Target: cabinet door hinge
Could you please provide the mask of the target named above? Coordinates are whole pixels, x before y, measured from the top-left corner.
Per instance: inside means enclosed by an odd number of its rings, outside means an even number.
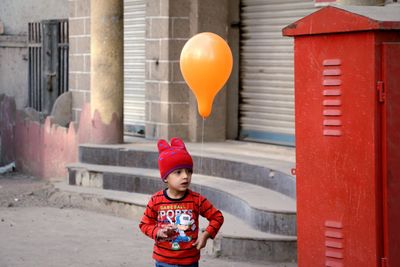
[[[378,81],[377,84],[378,97],[378,101],[381,103],[385,102],[386,96],[386,94],[383,81]]]

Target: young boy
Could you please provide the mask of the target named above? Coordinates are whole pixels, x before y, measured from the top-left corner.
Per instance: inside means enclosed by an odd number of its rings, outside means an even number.
[[[208,238],[214,238],[223,223],[224,219],[222,213],[218,210],[203,196],[189,189],[192,175],[193,163],[191,156],[187,151],[184,142],[178,138],[171,138],[171,146],[164,140],[158,140],[158,147],[159,155],[158,162],[161,178],[167,185],[167,188],[154,194],[149,201],[139,226],[142,232],[151,238],[155,240],[153,251],[153,258],[156,262],[156,267],[180,266],[197,267],[200,256],[200,250],[206,246]],[[203,233],[199,233],[199,215],[208,219],[209,224]]]

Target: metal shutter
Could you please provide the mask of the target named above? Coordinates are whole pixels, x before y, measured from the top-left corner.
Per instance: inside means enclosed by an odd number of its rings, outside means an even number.
[[[124,127],[125,133],[144,135],[145,115],[145,27],[145,16],[146,0],[124,0]]]
[[[240,139],[290,145],[294,145],[294,74],[293,51],[293,38],[283,37],[281,32],[282,28],[314,11],[314,1],[308,0],[241,0],[241,18],[240,85]]]

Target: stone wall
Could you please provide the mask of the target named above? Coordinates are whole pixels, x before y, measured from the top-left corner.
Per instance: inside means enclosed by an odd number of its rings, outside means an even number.
[[[190,1],[182,0],[149,0],[146,8],[146,116],[146,138],[152,139],[161,138],[170,138],[174,136],[179,136],[184,139],[188,139],[189,110],[188,89],[181,75],[179,68],[179,63],[180,51],[189,37],[189,29]]]
[[[229,20],[228,15],[230,2],[226,0],[209,1],[167,0],[148,0],[146,4],[146,69],[145,92],[146,106],[145,113],[146,139],[155,139],[162,138],[169,139],[174,136],[179,136],[186,140],[195,141],[220,141],[226,139],[227,103],[227,88],[220,91],[215,100],[211,116],[204,121],[204,137],[202,137],[203,129],[203,121],[197,112],[197,104],[195,98],[183,79],[179,65],[180,52],[187,40],[198,32],[210,31],[218,34],[228,40]],[[73,117],[76,122],[79,118],[79,114],[84,103],[90,102],[90,73],[90,43],[91,39],[90,24],[90,0],[69,0],[70,40],[70,82],[69,89],[73,94]],[[232,87],[237,85],[231,82]],[[235,131],[235,125],[231,127]]]
[[[189,128],[190,136],[190,141],[194,142],[209,141],[223,141],[226,139],[227,99],[227,93],[229,89],[226,85],[217,95],[214,101],[211,114],[205,121],[198,115],[196,99],[193,94],[190,94],[190,118]],[[191,1],[191,14],[190,24],[191,28],[190,33],[191,36],[201,32],[213,32],[228,41],[228,35],[230,27],[228,14],[229,8],[229,0],[219,0],[215,1],[211,0],[197,0],[195,1]]]
[[[72,115],[74,121],[79,121],[80,114],[85,103],[90,103],[90,0],[69,0],[69,40],[70,44],[69,59],[69,89],[72,93]]]
[[[200,141],[202,137],[203,119],[197,114],[197,104],[194,96],[185,82],[180,71],[179,63],[180,53],[187,40],[197,33],[207,31],[215,32],[227,40],[228,30],[228,0],[213,1],[161,0],[149,0],[146,12],[146,138],[151,139],[164,138],[168,139],[174,136],[178,136],[191,141]],[[216,98],[211,116],[204,123],[204,141],[226,140],[226,93],[223,89]]]

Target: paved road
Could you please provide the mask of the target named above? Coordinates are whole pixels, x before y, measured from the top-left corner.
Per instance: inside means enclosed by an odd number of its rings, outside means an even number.
[[[14,208],[0,208],[0,267],[25,267],[29,266],[56,267],[72,266],[85,267],[105,266],[109,267],[118,266],[154,266],[151,256],[152,241],[141,233],[137,227],[138,222],[112,216],[75,209],[63,209],[51,207],[18,207]],[[235,267],[284,266],[286,265],[273,265],[258,263],[246,263],[210,258],[206,256],[201,259],[201,266],[219,267],[230,266]]]
[[[95,267],[115,267],[120,266],[143,267],[155,266],[151,257],[152,249],[152,240],[142,234],[138,228],[138,221],[108,215],[79,209],[67,208],[61,203],[50,203],[47,199],[49,184],[31,177],[17,174],[10,174],[6,176],[0,176],[0,267],[7,267]],[[237,262],[224,259],[217,259],[203,256],[200,262],[200,267],[295,267],[297,264],[276,264],[241,262]]]

